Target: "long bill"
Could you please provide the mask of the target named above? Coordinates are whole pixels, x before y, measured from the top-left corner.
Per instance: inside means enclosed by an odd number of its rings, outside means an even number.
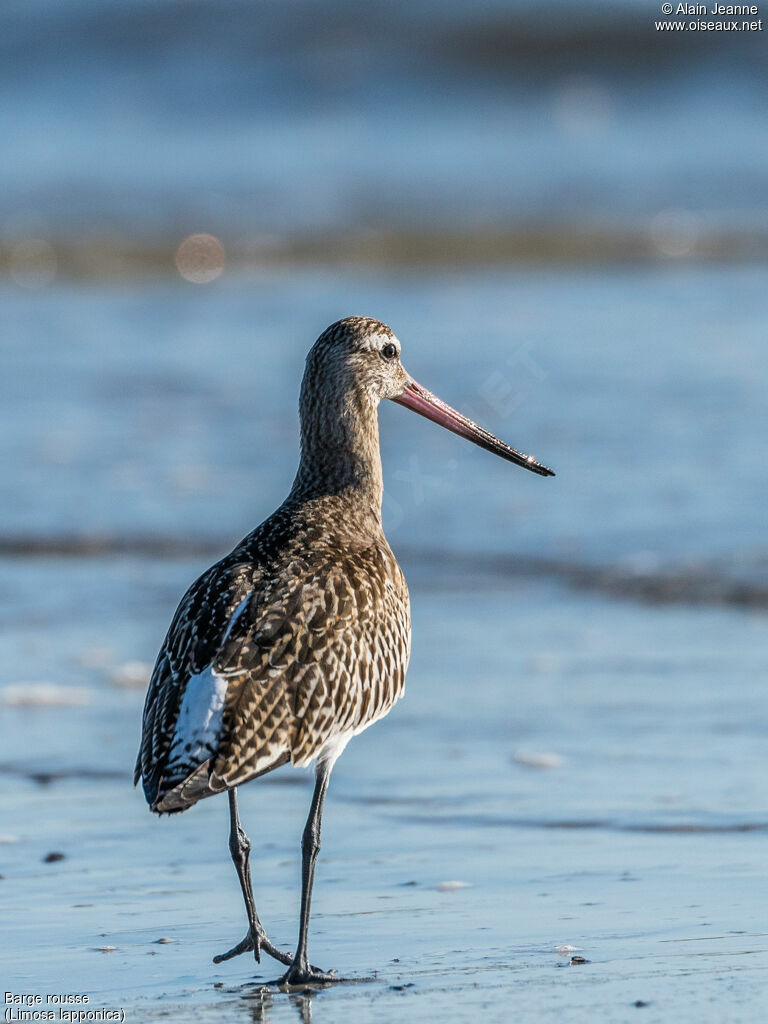
[[[537,461],[533,456],[527,455],[511,447],[448,405],[410,377],[402,394],[392,400],[414,411],[454,433],[471,441],[480,447],[522,467],[543,476],[555,476],[554,472]]]

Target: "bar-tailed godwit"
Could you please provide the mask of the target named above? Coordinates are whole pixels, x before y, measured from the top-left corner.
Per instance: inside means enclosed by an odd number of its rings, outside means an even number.
[[[332,766],[350,739],[387,714],[403,692],[410,650],[410,610],[406,581],[385,538],[381,521],[382,482],[377,409],[382,398],[398,402],[499,456],[545,477],[553,472],[487,432],[416,383],[402,367],[399,341],[387,325],[370,318],[348,317],[327,328],[309,351],[301,391],[301,458],[290,495],[273,514],[192,584],[180,603],[157,659],[145,703],[142,739],[135,772],[153,812],[183,812],[204,797],[228,791],[231,824],[229,844],[245,902],[249,926],[245,939],[214,962],[252,950],[258,961],[262,950],[289,967],[280,982],[286,986],[338,980],[308,964],[307,942],[313,875],[319,847],[323,805]],[[236,788],[289,762],[298,767],[315,763],[315,788],[302,841],[302,888],[298,943],[293,957],[277,948],[267,936],[255,909],[249,866],[250,843],[239,822]]]

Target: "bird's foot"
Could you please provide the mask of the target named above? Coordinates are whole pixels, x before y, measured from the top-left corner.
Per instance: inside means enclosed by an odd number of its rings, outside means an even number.
[[[285,974],[277,983],[279,988],[288,992],[309,987],[323,987],[327,985],[346,980],[338,976],[335,971],[327,972],[322,971],[308,964],[301,966],[294,961]]]
[[[213,962],[217,964],[227,961],[243,953],[253,951],[256,961],[260,963],[260,955],[262,951],[285,965],[291,965],[293,961],[293,954],[277,949],[264,932],[257,932],[250,928],[245,937],[236,945],[224,954],[218,955],[213,958]]]

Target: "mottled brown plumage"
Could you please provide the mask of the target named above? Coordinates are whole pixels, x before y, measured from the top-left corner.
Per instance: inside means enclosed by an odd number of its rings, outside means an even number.
[[[376,388],[388,383],[365,369],[372,345],[393,337],[388,327],[366,318],[351,318],[325,331],[309,355],[302,391],[302,460],[292,491],[282,506],[228,555],[200,577],[183,597],[157,661],[146,702],[142,744],[136,768],[153,811],[181,811],[201,798],[241,784],[290,760],[300,767],[321,756],[334,757],[345,740],[385,714],[402,694],[410,646],[409,602],[406,582],[383,534]],[[188,680],[208,667],[227,680],[221,731],[205,757],[171,756],[172,739]]]
[[[191,586],[180,603],[157,660],[145,704],[142,739],[136,769],[153,812],[181,812],[203,798],[228,789],[232,827],[229,841],[249,915],[249,935],[221,960],[249,949],[266,951],[291,966],[284,980],[289,984],[330,978],[307,965],[306,948],[309,904],[323,801],[331,766],[349,739],[386,714],[402,694],[410,650],[409,596],[404,578],[384,536],[381,520],[382,483],[377,411],[380,400],[391,397],[498,454],[545,476],[551,472],[479,428],[415,383],[400,365],[400,343],[387,326],[370,318],[350,317],[327,328],[309,352],[301,393],[301,460],[291,492],[279,509]],[[248,862],[249,845],[237,816],[236,787],[288,762],[298,766],[317,762],[316,790],[304,838],[301,929],[296,957],[289,958],[269,943],[254,909]]]

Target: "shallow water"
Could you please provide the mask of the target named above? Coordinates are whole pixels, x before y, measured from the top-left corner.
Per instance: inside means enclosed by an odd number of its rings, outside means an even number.
[[[241,0],[125,0],[118,6],[83,0],[6,2],[0,12],[0,128],[5,143],[0,200],[0,241],[33,236],[61,241],[126,238],[176,239],[198,229],[222,233],[228,244],[261,236],[326,235],[338,230],[469,224],[639,225],[663,230],[669,212],[684,236],[705,234],[716,225],[737,233],[767,226],[764,34],[656,33],[659,5],[653,0],[609,4],[602,0],[542,5],[516,0],[473,4],[425,2],[363,5],[341,0],[245,3]]]
[[[306,351],[317,332],[343,313],[362,312],[389,321],[402,341],[404,364],[419,381],[558,472],[556,481],[510,471],[508,466],[389,404],[381,412],[386,491],[384,514],[388,536],[397,547],[510,553],[630,565],[640,572],[678,564],[705,565],[718,558],[745,574],[765,552],[765,480],[759,468],[768,454],[768,419],[762,386],[768,372],[765,326],[768,310],[762,269],[750,267],[687,269],[670,266],[653,270],[583,272],[511,271],[438,274],[268,273],[234,276],[202,291],[182,282],[110,287],[62,285],[31,295],[9,286],[2,292],[3,378],[6,484],[4,534],[141,536],[211,540],[223,551],[276,507],[290,487],[297,460],[297,393]]]

